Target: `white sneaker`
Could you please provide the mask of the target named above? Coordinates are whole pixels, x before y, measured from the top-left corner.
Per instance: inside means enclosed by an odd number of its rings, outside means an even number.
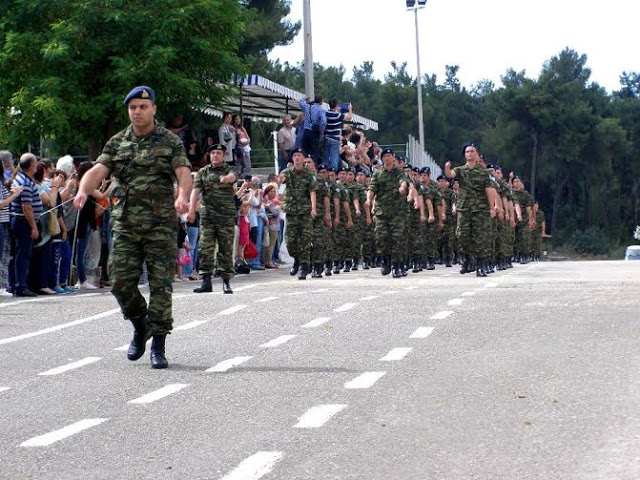
[[[100,287],[98,287],[87,281],[88,282],[84,282],[84,289],[91,290],[97,289]]]
[[[12,297],[13,295],[5,289],[0,289],[0,296]]]

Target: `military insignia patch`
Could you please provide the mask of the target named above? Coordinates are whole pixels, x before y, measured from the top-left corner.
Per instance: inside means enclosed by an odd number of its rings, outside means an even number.
[[[140,96],[142,99],[146,99],[150,96],[148,91],[145,89],[143,89]]]

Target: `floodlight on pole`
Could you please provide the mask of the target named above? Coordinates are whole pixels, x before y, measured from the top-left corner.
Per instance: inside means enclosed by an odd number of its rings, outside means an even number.
[[[305,83],[305,94],[307,97],[314,98],[314,81],[313,58],[312,45],[310,0],[303,0],[303,24],[304,46]]]
[[[415,18],[416,53],[417,57],[417,86],[418,108],[419,134],[419,141],[422,149],[425,150],[423,107],[420,61],[419,36],[418,10],[425,7],[427,0],[418,0],[418,4],[416,6],[416,0],[406,0],[406,5],[409,10],[413,10]]]

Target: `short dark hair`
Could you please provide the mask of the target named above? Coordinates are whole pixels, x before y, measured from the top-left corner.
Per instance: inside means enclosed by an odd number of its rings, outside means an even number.
[[[330,109],[334,109],[338,104],[338,100],[334,98],[329,101],[329,107]]]
[[[314,103],[322,104],[323,102],[323,97],[319,95],[317,95],[316,97],[315,95]]]
[[[44,179],[45,174],[46,170],[46,166],[44,162],[40,161],[37,162],[37,167],[36,171],[34,175],[34,179],[37,183],[41,183]]]

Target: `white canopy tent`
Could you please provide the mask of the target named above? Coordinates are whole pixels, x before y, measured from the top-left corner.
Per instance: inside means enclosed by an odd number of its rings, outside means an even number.
[[[218,107],[210,107],[204,110],[206,114],[221,117],[223,111],[238,111],[245,117],[250,118],[254,121],[279,122],[284,114],[290,114],[294,117],[301,113],[299,99],[306,98],[304,94],[281,85],[259,75],[252,74],[247,76],[237,76],[233,77],[233,83],[238,89],[238,96],[231,97],[222,105]],[[354,113],[351,122],[366,130],[378,130],[378,123]],[[328,110],[328,104],[324,102],[323,107]]]

